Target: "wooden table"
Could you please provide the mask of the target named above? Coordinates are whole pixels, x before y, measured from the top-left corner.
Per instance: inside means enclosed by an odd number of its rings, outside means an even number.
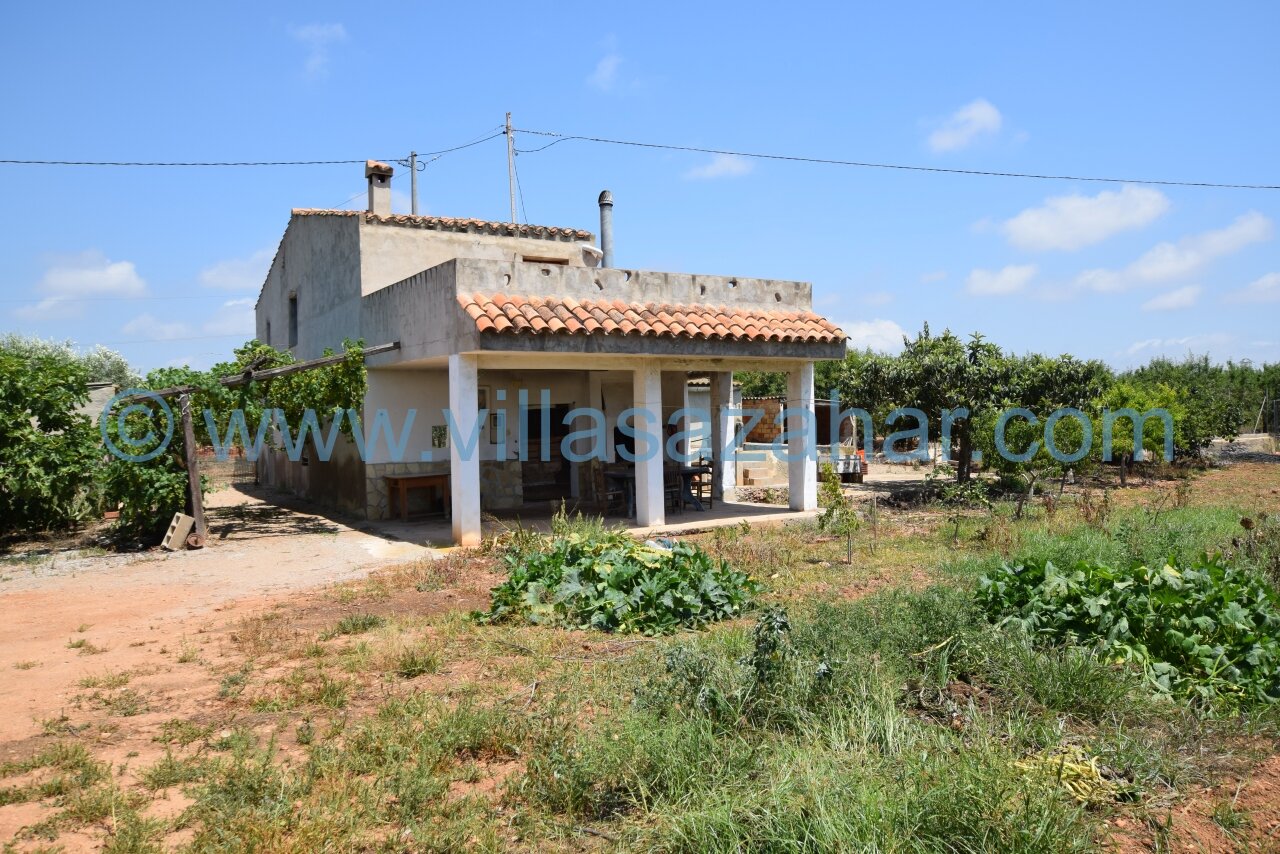
[[[392,496],[396,496],[401,521],[408,522],[408,509],[407,494],[410,489],[419,488],[431,488],[438,489],[441,495],[445,519],[450,517],[451,505],[450,474],[432,474],[430,475],[396,476],[387,476],[388,496],[390,502]]]

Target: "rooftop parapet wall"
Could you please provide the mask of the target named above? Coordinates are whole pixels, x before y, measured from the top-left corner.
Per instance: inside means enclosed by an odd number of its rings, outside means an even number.
[[[570,297],[580,300],[618,300],[631,303],[659,303],[726,306],[774,311],[800,311],[812,309],[811,284],[804,282],[608,268],[603,269],[531,262],[499,262],[460,258],[457,262],[458,293],[501,293],[509,295]]]
[[[811,312],[811,292],[809,283],[617,269],[600,269],[531,262],[512,262],[457,258],[411,276],[362,298],[361,333],[366,340],[400,340],[401,350],[378,358],[379,365],[415,361],[480,350],[538,350],[550,352],[613,352],[621,354],[756,355],[768,358],[838,358],[843,352],[843,335],[837,340],[789,340],[768,341],[768,331],[750,331],[751,340],[670,340],[681,336],[608,334],[540,335],[482,333],[462,306],[473,293],[565,298],[586,302],[610,301],[718,307],[745,312]]]

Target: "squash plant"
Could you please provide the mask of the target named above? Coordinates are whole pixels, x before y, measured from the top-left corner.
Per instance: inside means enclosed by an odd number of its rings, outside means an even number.
[[[642,543],[623,532],[611,531],[592,535],[576,532],[546,540],[538,548],[511,550],[503,557],[510,577],[491,591],[491,609],[472,615],[482,624],[522,618],[530,623],[651,635],[666,634],[681,628],[699,628],[711,622],[742,614],[761,587],[748,575],[733,569],[725,560],[717,561],[696,545],[678,542],[665,549]]]
[[[1083,561],[1065,569],[1047,561],[1008,565],[981,579],[977,598],[993,620],[1002,625],[1017,625],[1042,642],[1094,644],[1116,661],[1139,664],[1157,690],[1197,702],[1229,705],[1280,700],[1280,598],[1258,575],[1207,555],[1189,566],[1177,566],[1172,561],[1156,568],[1138,564],[1119,568]]]

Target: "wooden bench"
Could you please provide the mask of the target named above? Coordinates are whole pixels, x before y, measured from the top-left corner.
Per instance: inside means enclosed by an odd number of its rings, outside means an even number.
[[[388,476],[385,479],[388,485],[388,499],[390,503],[394,496],[397,500],[392,505],[398,505],[400,519],[404,522],[408,522],[408,507],[407,494],[410,489],[427,488],[438,490],[441,497],[444,517],[449,519],[451,507],[450,474],[430,474],[432,475]],[[395,512],[394,506],[388,509]]]

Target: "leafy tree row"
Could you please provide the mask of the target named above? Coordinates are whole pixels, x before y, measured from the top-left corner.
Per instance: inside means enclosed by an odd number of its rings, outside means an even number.
[[[297,425],[308,407],[323,421],[338,409],[360,408],[367,388],[361,342],[344,341],[347,358],[334,365],[231,388],[221,385],[221,377],[292,364],[293,356],[252,340],[234,351],[234,357],[203,372],[187,368],[163,368],[139,378],[121,355],[102,347],[80,354],[71,345],[14,335],[0,337],[0,535],[64,530],[101,514],[103,508],[120,507],[116,533],[126,539],[152,540],[163,531],[174,511],[189,507],[184,448],[176,398],[168,401],[173,414],[173,431],[165,449],[153,457],[137,461],[119,459],[104,446],[101,426],[82,411],[89,401],[88,383],[106,381],[120,388],[160,389],[191,385],[190,402],[197,445],[211,445],[204,409],[216,413],[215,425],[222,445],[228,433],[230,413],[237,408],[244,412],[249,438],[252,442],[265,409],[281,409],[291,425]],[[153,446],[130,447],[121,438],[116,417],[106,418],[107,437],[134,457],[147,457],[169,431],[168,418],[157,408],[129,413],[124,424],[127,437],[155,436]],[[232,430],[233,445],[242,446],[242,435]]]
[[[927,414],[930,441],[940,440],[946,412],[966,408],[968,416],[951,418],[950,437],[958,482],[970,478],[977,451],[988,465],[1000,473],[1034,481],[1097,461],[1101,454],[1103,411],[1165,409],[1173,418],[1175,452],[1196,455],[1215,437],[1233,438],[1241,429],[1251,429],[1265,393],[1280,389],[1280,365],[1211,364],[1207,357],[1190,357],[1181,363],[1161,358],[1144,367],[1117,375],[1100,360],[1081,360],[1071,355],[1009,354],[976,332],[966,340],[948,331],[935,336],[926,324],[914,338],[905,338],[903,350],[897,355],[852,350],[844,360],[818,363],[814,381],[819,398],[837,390],[842,407],[859,407],[871,413],[878,436],[917,426],[910,417],[887,423],[888,416],[898,407],[913,407]],[[1081,411],[1089,424],[1073,418],[1058,420],[1053,429],[1054,446],[1067,454],[1081,448],[1087,435],[1091,441],[1080,462],[1065,464],[1053,459],[1047,449],[1044,418],[1065,407]],[[754,372],[739,375],[743,397],[785,394],[785,374]],[[1006,448],[1019,456],[1039,442],[1039,451],[1026,461],[1011,461],[995,447],[996,423],[1002,413],[1014,408],[1029,410],[1039,423],[1016,419],[1005,423]],[[1137,452],[1129,422],[1121,420],[1114,431],[1112,452],[1123,464]],[[1144,453],[1163,454],[1163,425],[1152,419],[1143,425],[1141,443]]]

